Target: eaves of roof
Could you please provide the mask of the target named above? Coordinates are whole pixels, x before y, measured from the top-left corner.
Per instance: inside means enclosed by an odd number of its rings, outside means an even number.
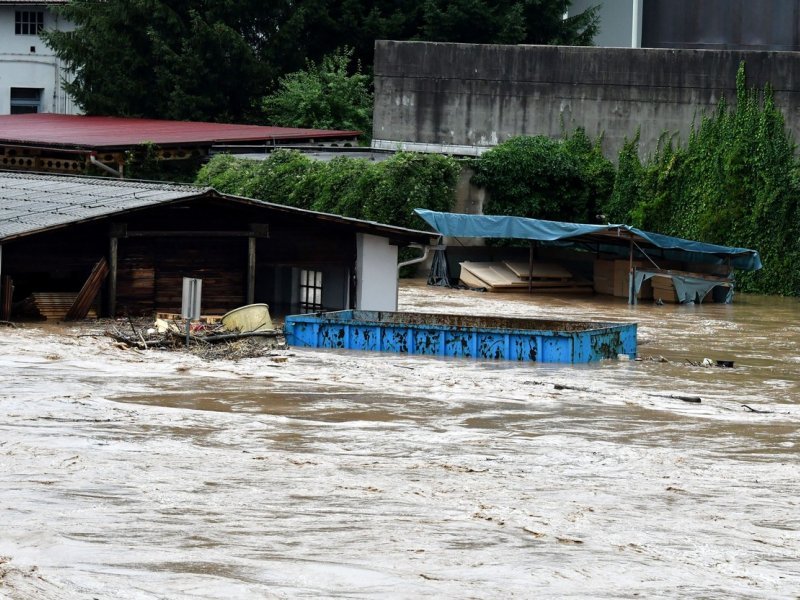
[[[189,185],[73,176],[0,172],[0,243],[6,242],[51,230],[158,205],[180,202],[201,197],[217,197],[278,213],[326,223],[360,232],[386,237],[398,244],[418,243],[429,244],[438,236],[432,233],[265,202],[260,200],[218,193],[212,188]]]

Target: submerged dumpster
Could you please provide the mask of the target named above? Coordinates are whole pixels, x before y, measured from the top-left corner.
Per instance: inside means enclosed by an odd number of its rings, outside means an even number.
[[[522,361],[581,363],[616,357],[620,354],[636,355],[636,323],[628,324],[434,314],[346,310],[289,316],[285,320],[285,333],[287,344],[299,347],[332,348],[443,356]]]

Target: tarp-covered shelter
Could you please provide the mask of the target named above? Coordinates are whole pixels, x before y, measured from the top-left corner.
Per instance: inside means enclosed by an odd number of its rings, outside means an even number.
[[[634,303],[643,282],[653,277],[668,277],[672,280],[681,302],[701,301],[711,289],[724,283],[732,291],[733,280],[723,282],[700,273],[678,272],[660,267],[659,263],[678,260],[691,264],[724,265],[729,269],[756,270],[763,267],[758,252],[750,249],[724,246],[683,239],[646,231],[624,224],[611,224],[603,225],[570,223],[511,216],[474,215],[438,212],[416,208],[416,213],[441,235],[458,238],[486,238],[527,240],[531,242],[531,261],[534,244],[546,244],[580,248],[585,250],[628,258],[631,264],[629,283],[629,302]],[[649,264],[643,267],[633,266],[633,260],[645,258]]]
[[[97,314],[122,315],[180,311],[183,276],[202,279],[202,309],[206,315],[221,314],[239,306],[255,302],[266,303],[280,314],[310,310],[360,308],[394,311],[396,304],[398,247],[430,244],[435,234],[222,194],[209,187],[85,177],[0,172],[0,319],[8,318],[10,310],[32,297],[37,308],[47,308],[92,288],[98,301],[91,300]]]

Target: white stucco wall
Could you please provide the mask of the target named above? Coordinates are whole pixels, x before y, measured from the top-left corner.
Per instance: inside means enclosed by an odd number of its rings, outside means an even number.
[[[15,30],[15,10],[42,10],[42,5],[23,5],[19,6],[0,6],[0,114],[10,114],[10,88],[33,88],[42,90],[40,111],[49,113],[78,114],[79,110],[63,90],[61,84],[61,79],[67,76],[60,61],[38,35],[16,35]],[[44,8],[44,28],[49,29],[69,30],[73,28],[72,23],[64,23],[58,16],[48,9]]]
[[[397,307],[398,274],[397,270],[398,252],[397,246],[390,245],[387,238],[363,234],[357,234],[357,273],[356,309],[369,310],[395,311]]]

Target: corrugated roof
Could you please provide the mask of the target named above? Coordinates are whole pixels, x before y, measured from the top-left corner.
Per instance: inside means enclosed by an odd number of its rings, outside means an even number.
[[[34,232],[148,206],[197,196],[207,193],[211,189],[196,186],[114,180],[95,178],[38,175],[0,172],[0,241]]]
[[[437,235],[428,232],[275,204],[253,199],[220,194],[211,188],[189,185],[71,176],[0,172],[0,242],[55,228],[155,205],[189,199],[209,194],[258,207],[274,212],[298,216],[348,227],[355,230],[409,242],[428,243]]]
[[[161,146],[196,145],[210,145],[216,143],[255,142],[301,142],[313,140],[345,139],[357,137],[360,131],[307,129],[248,125],[92,116],[35,113],[28,114],[0,116],[0,144],[45,146],[89,149],[111,149],[126,148],[148,142]]]

